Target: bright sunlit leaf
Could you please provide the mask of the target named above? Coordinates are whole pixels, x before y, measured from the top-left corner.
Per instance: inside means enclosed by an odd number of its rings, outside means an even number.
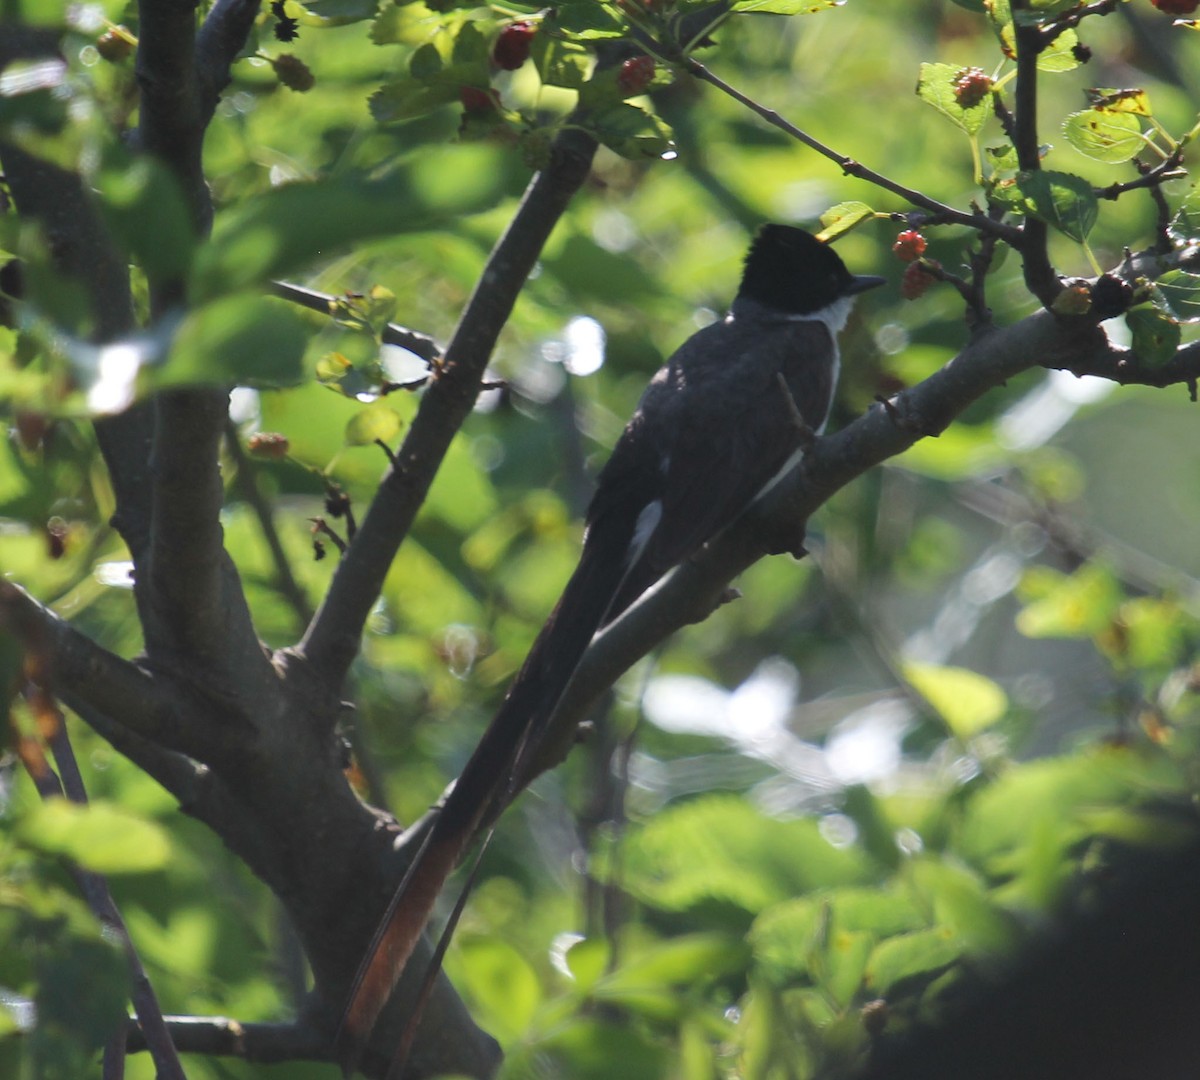
[[[16,835],[27,846],[47,853],[66,857],[87,869],[106,874],[142,873],[161,869],[167,862],[171,853],[169,841],[160,826],[111,804],[97,801],[83,807],[62,798],[48,799],[33,809],[17,826]]]
[[[904,665],[904,675],[938,713],[957,737],[967,739],[990,727],[1005,715],[1008,709],[1007,695],[994,681],[975,672],[962,668],[911,662]]]

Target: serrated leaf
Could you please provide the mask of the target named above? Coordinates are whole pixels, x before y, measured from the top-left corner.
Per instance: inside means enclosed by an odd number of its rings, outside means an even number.
[[[531,56],[543,84],[577,90],[585,84],[592,64],[591,54],[580,46],[553,38],[546,34],[537,34],[534,39]]]
[[[1141,133],[1141,126],[1136,116],[1126,112],[1117,112],[1093,108],[1068,115],[1063,124],[1063,132],[1069,143],[1082,154],[1095,160],[1113,164],[1128,161],[1135,157],[1146,145]]]
[[[977,133],[993,112],[992,94],[985,94],[977,104],[965,110],[958,102],[955,84],[966,69],[962,66],[943,64],[922,63],[916,90],[918,96],[969,135]]]
[[[445,65],[440,52],[432,42],[426,42],[413,52],[409,62],[409,73],[415,80],[426,81],[432,79],[441,73]]]
[[[1059,73],[1072,70],[1081,64],[1074,51],[1079,43],[1075,30],[1068,29],[1059,34],[1050,45],[1039,53],[1036,66],[1039,70],[1049,73]]]
[[[885,996],[898,983],[914,978],[931,979],[958,961],[963,951],[963,944],[948,927],[941,927],[895,936],[880,943],[873,951],[866,967],[864,980],[874,995]]]
[[[1016,171],[1019,167],[1019,160],[1015,149],[1010,142],[996,146],[984,148],[987,158],[995,171]]]
[[[17,825],[16,836],[21,843],[36,850],[68,858],[86,869],[105,874],[141,873],[161,869],[170,858],[170,845],[166,834],[159,825],[101,800],[82,806],[60,797],[42,802]]]
[[[820,216],[822,229],[817,238],[827,243],[852,229],[862,222],[874,216],[873,208],[860,201],[849,201],[835,205]]]
[[[919,663],[907,663],[903,669],[906,678],[940,715],[954,734],[961,739],[968,739],[991,726],[1003,717],[1008,709],[1008,699],[1003,690],[992,680],[968,669]]]
[[[433,81],[429,82],[411,77],[401,77],[385,83],[370,96],[368,104],[373,119],[380,124],[396,123],[422,116],[436,108],[459,100],[459,89],[448,82]]]
[[[1120,89],[1104,88],[1090,88],[1085,90],[1085,94],[1092,108],[1115,113],[1126,113],[1149,117],[1152,113],[1147,93],[1139,88]]]
[[[662,157],[672,146],[670,129],[660,120],[642,108],[623,101],[589,114],[587,118],[588,127],[598,139],[616,153],[633,160]]]
[[[1200,322],[1200,274],[1177,269],[1168,272],[1158,279],[1155,285],[1169,314],[1181,323],[1187,324]]]
[[[490,47],[487,39],[474,22],[464,22],[455,38],[451,53],[451,63],[456,66],[482,63],[487,64],[490,54]]]
[[[1168,227],[1169,236],[1176,244],[1183,246],[1200,238],[1200,188],[1192,186],[1181,202]]]
[[[545,21],[551,27],[565,36],[568,40],[589,41],[625,37],[628,31],[624,24],[604,5],[592,1],[585,3],[560,4],[550,8]]]
[[[1161,366],[1173,358],[1181,342],[1181,328],[1178,322],[1163,310],[1152,304],[1143,304],[1130,309],[1125,316],[1125,321],[1132,335],[1131,349],[1141,362],[1151,367]]]
[[[1022,204],[1027,211],[1076,241],[1083,243],[1098,217],[1098,201],[1089,182],[1082,177],[1073,174],[1043,170],[1020,172],[1017,179],[1022,198]]]
[[[403,427],[403,419],[397,411],[383,401],[378,401],[364,408],[347,423],[344,438],[347,446],[369,446],[378,441],[389,443],[399,434]]]

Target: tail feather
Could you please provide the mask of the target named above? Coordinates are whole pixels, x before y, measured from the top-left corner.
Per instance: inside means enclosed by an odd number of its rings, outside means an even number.
[[[486,818],[500,811],[511,794],[509,787],[519,762],[534,751],[583,654],[610,605],[624,575],[625,543],[599,543],[590,534],[579,564],[492,721],[434,819],[431,829],[392,899],[358,971],[338,1035],[338,1057],[347,1076],[354,1070],[376,1021],[419,940],[443,886]]]

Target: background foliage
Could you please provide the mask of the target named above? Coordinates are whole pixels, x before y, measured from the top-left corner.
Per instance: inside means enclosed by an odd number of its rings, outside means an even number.
[[[1087,909],[1103,889],[1194,834],[1199,452],[1187,395],[1038,371],[986,397],[956,425],[838,493],[810,528],[810,559],[762,561],[739,582],[742,598],[681,635],[618,685],[592,738],[505,818],[446,966],[482,1024],[506,1047],[506,1076],[766,1078],[843,1074],[880,1038],[936,1018],[1045,934],[1049,915]],[[260,431],[286,435],[286,457],[230,455],[223,527],[265,641],[292,642],[326,588],[337,549],[313,533],[331,481],[363,508],[414,408],[415,390],[380,390],[424,375],[419,359],[379,345],[389,319],[446,340],[530,174],[579,93],[594,95],[602,149],[590,180],[553,235],[492,359],[496,381],[451,449],[418,524],[392,569],[354,669],[356,783],[403,821],[420,816],[461,764],[573,567],[589,480],[652,372],[684,337],[729,303],[749,230],[764,219],[814,222],[838,203],[907,212],[904,200],[847,175],[707,86],[660,66],[630,104],[613,74],[584,85],[591,50],[622,17],[615,4],[554,4],[562,38],[538,31],[530,63],[499,73],[491,60],[497,33],[534,6],[286,1],[298,38],[276,41],[277,13],[265,13],[221,103],[204,151],[216,205],[212,238],[202,242],[170,177],[125,149],[119,134],[136,103],[132,66],[104,31],[137,22],[121,2],[61,7],[29,0],[4,9],[14,23],[61,26],[65,68],[0,75],[0,131],[84,173],[131,258],[149,273],[185,273],[189,302],[181,323],[145,335],[133,366],[86,345],[85,314],[36,233],[7,213],[0,246],[21,255],[26,304],[0,327],[0,386],[11,434],[0,446],[0,566],[56,611],[122,656],[141,645],[122,543],[106,523],[115,501],[86,416],[194,379],[238,382],[232,414],[243,444]],[[124,965],[81,903],[64,866],[105,872],[166,1011],[267,1021],[294,1013],[306,985],[303,963],[272,895],[157,785],[83,726],[71,726],[93,807],[73,812],[39,799],[10,756],[0,776],[0,1071],[14,1075],[83,1076],[124,1007]],[[994,4],[878,0],[872,3],[767,5],[796,17],[733,17],[698,56],[724,78],[845,154],[955,207],[1013,177],[998,119],[958,107],[941,84],[970,66],[1003,78]],[[1137,0],[1081,27],[1089,61],[1063,48],[1041,81],[1045,167],[1100,187],[1134,177],[1119,146],[1143,151],[1143,132],[1189,133],[1197,121],[1200,36]],[[890,246],[900,225],[872,217],[838,241],[848,265],[898,282],[864,301],[848,333],[836,422],[942,367],[965,342],[962,299],[944,283],[906,302]],[[1087,275],[1152,242],[1159,209],[1145,191],[1031,207],[1061,226],[1051,253],[1064,273]],[[189,1077],[332,1076],[329,1064],[264,1066],[197,1056],[185,1059]],[[1001,323],[1035,308],[1013,255],[989,276],[989,303]],[[1088,87],[1140,87],[1153,111],[1103,113],[1104,133],[1090,137]],[[277,277],[347,298],[333,320],[263,294]],[[929,256],[956,273],[974,237],[952,226],[927,229]],[[268,503],[296,586],[286,583],[259,524]],[[1163,187],[1188,236],[1191,180]],[[37,709],[17,703],[12,739],[36,730]],[[128,1077],[153,1075],[145,1055],[130,1059]]]

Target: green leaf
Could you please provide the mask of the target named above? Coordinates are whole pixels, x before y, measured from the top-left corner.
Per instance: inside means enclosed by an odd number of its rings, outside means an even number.
[[[368,446],[380,441],[389,445],[403,429],[403,420],[397,411],[381,400],[364,408],[347,423],[345,433],[345,441],[348,446]]]
[[[1184,246],[1200,238],[1200,189],[1193,185],[1182,200],[1168,227],[1169,236],[1177,245]]]
[[[339,174],[311,182],[294,182],[247,199],[217,216],[211,241],[198,251],[192,275],[193,298],[210,298],[279,277],[370,238],[427,229],[491,205],[496,197],[497,179],[489,153],[474,161],[461,146],[455,153],[425,150],[420,157],[379,180],[352,174]]]
[[[965,867],[928,858],[914,860],[911,872],[913,882],[932,909],[937,923],[951,929],[967,948],[998,954],[1010,953],[1020,941],[1017,925],[1011,916],[996,904],[977,875]]]
[[[326,27],[342,26],[375,18],[379,5],[378,0],[304,0],[303,11],[299,21],[303,24]]]
[[[880,943],[871,954],[864,976],[864,981],[874,995],[885,996],[898,984],[906,980],[917,978],[928,981],[957,962],[963,953],[963,943],[948,926],[894,936]]]
[[[531,56],[543,84],[577,90],[584,85],[593,62],[590,53],[581,46],[554,38],[547,34],[538,34],[534,37]]]
[[[1125,321],[1132,335],[1131,347],[1134,353],[1142,363],[1152,367],[1161,366],[1173,358],[1180,345],[1182,335],[1180,326],[1177,320],[1154,304],[1141,304],[1130,309],[1125,315]]]
[[[1160,277],[1155,284],[1169,314],[1182,324],[1200,322],[1200,275],[1184,270],[1172,270]]]
[[[550,8],[545,19],[547,31],[556,30],[570,40],[587,41],[625,37],[628,31],[623,22],[615,16],[608,6],[591,0],[586,2],[558,4]]]
[[[1018,157],[1014,146],[1010,143],[1004,143],[996,146],[984,148],[987,158],[995,171],[1016,171],[1019,167]]]
[[[746,13],[783,15],[812,14],[843,5],[846,0],[734,0],[730,9],[736,13]]]
[[[153,388],[191,384],[234,384],[267,387],[295,385],[306,375],[303,364],[309,330],[299,313],[279,299],[255,295],[227,296],[194,309],[185,317],[175,335],[165,365],[147,370],[147,379]]]
[[[427,81],[441,74],[445,66],[440,52],[434,43],[427,42],[415,50],[409,62],[409,74],[416,80]]]
[[[372,117],[380,124],[396,123],[422,116],[438,107],[459,101],[460,89],[449,80],[439,81],[428,81],[424,78],[400,77],[383,84],[369,99],[369,106]]]
[[[843,812],[852,819],[858,828],[859,841],[868,853],[884,866],[894,870],[901,862],[901,853],[895,841],[895,829],[886,818],[876,797],[865,785],[855,785],[847,788],[843,804]]]
[[[606,973],[612,954],[612,947],[606,939],[597,937],[578,940],[565,952],[565,963],[577,986],[586,993]]]
[[[967,669],[912,662],[905,664],[903,669],[905,677],[942,717],[954,735],[961,739],[968,739],[991,726],[1008,712],[1008,699],[1003,690],[989,678]]]
[[[174,174],[154,156],[143,155],[136,158],[128,158],[119,165],[102,170],[94,181],[100,207],[107,225],[134,261],[140,265],[151,280],[174,279],[186,274],[196,245],[196,232],[186,200]]]
[[[966,68],[947,64],[922,63],[916,90],[919,97],[969,135],[977,133],[993,112],[992,94],[984,94],[980,101],[967,110],[958,103],[955,84]]]
[[[1066,638],[1088,638],[1109,628],[1123,599],[1121,588],[1111,571],[1101,563],[1090,562],[1069,576],[1044,568],[1027,573],[1020,586],[1019,595],[1027,604],[1017,615],[1016,626],[1020,633],[1031,638],[1057,637]]]
[[[598,140],[623,157],[635,160],[662,157],[672,146],[670,129],[660,120],[640,107],[622,102],[588,114],[586,124]]]
[[[41,803],[20,821],[16,829],[17,839],[26,846],[47,853],[69,858],[86,869],[107,874],[141,873],[160,869],[167,864],[171,853],[167,834],[156,824],[113,805],[99,801],[86,805],[75,804],[63,798],[54,798]]]
[[[452,65],[460,67],[478,64],[485,71],[490,55],[490,47],[487,39],[474,22],[468,21],[463,23],[454,40],[451,56]]]
[[[1025,210],[1078,242],[1083,242],[1096,222],[1098,215],[1098,202],[1091,185],[1085,178],[1073,174],[1043,170],[1018,173],[1017,181]]]
[[[1041,71],[1049,73],[1059,73],[1072,70],[1080,66],[1080,61],[1074,51],[1080,42],[1075,31],[1068,29],[1059,34],[1050,45],[1039,53],[1036,66]]]
[[[549,1075],[569,1077],[573,1080],[611,1080],[615,1063],[619,1062],[621,1080],[660,1080],[671,1072],[670,1056],[666,1045],[639,1030],[638,1026],[626,1022],[605,1021],[584,1016],[571,1019],[555,1028],[543,1039],[534,1044],[538,1057],[537,1066],[531,1068],[525,1075],[537,1075],[549,1069]]]
[[[1092,108],[1071,114],[1064,121],[1063,130],[1067,139],[1076,150],[1092,159],[1114,164],[1132,160],[1146,145],[1141,133],[1141,126],[1136,116],[1127,112],[1116,112]]]
[[[639,951],[615,972],[597,983],[595,990],[598,996],[638,988],[690,986],[744,971],[750,950],[739,937],[714,932],[683,935]]]
[[[864,221],[873,218],[875,212],[871,207],[860,201],[851,201],[838,204],[823,213],[820,218],[822,229],[818,238],[827,242],[851,230]]]
[[[773,903],[817,887],[861,882],[870,873],[868,860],[855,848],[835,848],[822,836],[818,824],[810,820],[775,821],[758,812],[739,798],[713,794],[660,812],[629,838],[625,859],[625,888],[646,902],[666,910],[683,910],[708,902],[723,903],[757,913]]]
[[[461,983],[483,1015],[480,1021],[506,1042],[521,1038],[529,1030],[541,1002],[541,987],[538,977],[526,959],[510,942],[494,936],[464,936],[455,942],[462,971]]]

